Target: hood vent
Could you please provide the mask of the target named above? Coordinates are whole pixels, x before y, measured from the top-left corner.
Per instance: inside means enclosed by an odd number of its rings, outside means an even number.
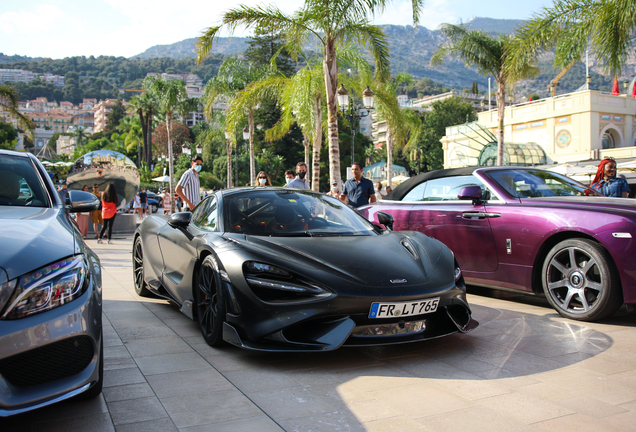
[[[419,260],[419,255],[411,242],[408,238],[405,238],[400,241],[401,245],[405,248],[414,259]]]

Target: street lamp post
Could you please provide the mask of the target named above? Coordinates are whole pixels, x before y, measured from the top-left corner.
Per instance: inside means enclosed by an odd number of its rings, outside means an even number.
[[[249,125],[246,125],[242,132],[243,139],[249,143],[249,141],[251,137],[250,129]],[[239,181],[238,176],[238,146],[237,144],[236,153],[236,178],[237,186]],[[250,180],[250,185],[252,185]],[[251,173],[250,176],[251,178]]]
[[[363,107],[367,110],[363,112],[359,112],[358,107],[354,105],[354,99],[349,97],[349,92],[342,83],[341,86],[337,91],[338,104],[339,104],[344,117],[349,121],[351,128],[351,162],[354,163],[354,147],[355,125],[355,120],[359,120],[364,117],[368,116],[374,105],[374,94],[370,89],[368,85],[362,93],[362,97]]]
[[[186,156],[190,156],[192,152],[190,147],[189,144],[184,143],[182,146],[182,153],[188,155]]]

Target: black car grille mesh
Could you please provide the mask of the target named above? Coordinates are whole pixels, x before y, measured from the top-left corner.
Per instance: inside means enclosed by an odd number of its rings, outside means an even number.
[[[78,336],[31,350],[11,357],[0,360],[0,373],[8,382],[17,387],[26,387],[41,384],[74,375],[84,370],[90,363],[94,356],[94,348],[91,337],[85,336]]]

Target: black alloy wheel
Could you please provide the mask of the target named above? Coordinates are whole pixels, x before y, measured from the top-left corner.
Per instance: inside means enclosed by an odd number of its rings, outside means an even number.
[[[545,295],[550,303],[562,316],[572,319],[584,321],[595,321],[609,316],[618,310],[623,301],[618,274],[613,264],[611,256],[602,246],[592,240],[584,239],[569,239],[559,243],[552,248],[545,258],[542,270],[542,282]]]
[[[142,297],[152,297],[152,294],[146,287],[144,276],[143,248],[142,245],[141,238],[138,236],[135,240],[133,248],[133,272],[135,292]]]
[[[196,308],[198,321],[201,329],[202,335],[207,344],[211,346],[219,346],[224,344],[222,333],[223,322],[225,321],[225,306],[222,293],[220,277],[218,273],[216,264],[212,256],[207,256],[202,263],[197,276],[194,289],[194,294],[196,302]]]

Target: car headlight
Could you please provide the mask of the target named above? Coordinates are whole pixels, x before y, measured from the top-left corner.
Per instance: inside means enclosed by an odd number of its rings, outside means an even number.
[[[8,305],[0,318],[6,320],[20,319],[58,307],[70,302],[81,296],[86,290],[88,285],[87,268],[83,255],[70,257],[7,282],[7,286],[0,288],[0,292],[5,288],[14,285],[13,294],[7,303]]]
[[[461,269],[458,264],[456,260],[454,262],[454,277],[456,286],[457,286],[461,288],[466,289],[465,283]]]
[[[284,269],[272,265],[249,261],[244,264],[244,272],[246,280],[253,293],[260,299],[265,302],[294,302],[311,301],[330,296],[331,292],[311,282],[300,279]]]

